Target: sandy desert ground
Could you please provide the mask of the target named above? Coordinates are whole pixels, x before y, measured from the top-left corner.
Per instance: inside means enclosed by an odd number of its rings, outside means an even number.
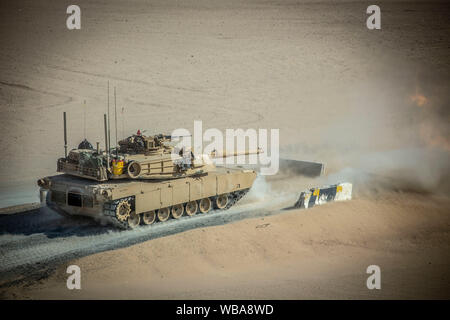
[[[329,204],[306,211],[288,211],[274,216],[244,220],[221,226],[197,229],[171,236],[149,241],[126,248],[92,255],[63,264],[48,278],[6,290],[5,298],[49,299],[277,299],[448,299],[450,278],[448,273],[450,262],[448,254],[450,247],[448,199],[432,198],[416,195],[401,194],[393,196],[383,196],[378,203],[365,199],[359,199],[346,203]],[[71,264],[78,265],[82,269],[81,290],[69,291],[66,286],[66,267]],[[381,269],[381,290],[368,290],[366,286],[367,275],[366,268],[370,265],[378,265]]]
[[[65,264],[47,278],[2,289],[2,297],[11,298],[406,298],[449,298],[450,166],[450,89],[450,5],[446,2],[408,1],[380,1],[383,29],[371,31],[365,27],[367,1],[338,2],[334,1],[128,1],[127,7],[120,1],[77,1],[82,10],[82,30],[68,31],[65,25],[67,2],[21,0],[1,2],[0,55],[0,140],[2,164],[0,168],[0,207],[36,201],[36,178],[55,173],[56,157],[63,156],[62,111],[68,112],[69,145],[75,147],[86,135],[91,142],[103,141],[102,117],[106,110],[107,81],[118,89],[119,139],[141,128],[155,134],[182,127],[192,130],[194,120],[202,120],[204,128],[280,128],[280,152],[286,157],[325,162],[326,174],[317,184],[347,181],[354,183],[354,201],[330,204],[307,211],[281,211],[269,217],[248,219],[220,226],[196,229],[116,250],[99,253],[69,262],[79,264],[83,271],[83,290],[71,293],[65,287]],[[270,189],[280,189],[295,195],[301,182],[271,176],[267,183],[272,186],[260,195],[270,198]],[[381,265],[382,273],[382,291],[367,290],[365,268],[371,264]]]

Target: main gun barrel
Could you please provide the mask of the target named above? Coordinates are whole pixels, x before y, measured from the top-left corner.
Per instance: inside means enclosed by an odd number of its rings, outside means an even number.
[[[252,150],[228,152],[225,150],[224,149],[221,153],[216,150],[215,150],[210,153],[210,157],[213,158],[224,158],[234,156],[249,155],[254,154],[258,154],[263,153],[263,150],[260,148],[256,149],[258,150]]]

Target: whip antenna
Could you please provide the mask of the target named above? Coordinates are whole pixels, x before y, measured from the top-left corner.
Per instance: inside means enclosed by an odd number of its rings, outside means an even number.
[[[66,112],[63,112],[63,116],[64,130],[64,144],[65,154],[65,158],[67,158],[67,134],[66,117]]]
[[[107,167],[109,170],[109,158],[108,141],[108,137],[107,120],[107,116],[108,115],[104,114],[104,120],[105,138],[105,149],[107,157]]]
[[[126,107],[122,107],[121,111],[122,117],[122,138],[125,138],[124,131],[124,108]]]
[[[109,104],[109,79],[108,82],[108,91],[107,108],[107,142],[108,148],[107,146],[108,153],[110,150],[110,121]]]
[[[116,154],[116,158],[118,158],[118,151],[117,134],[117,116],[116,99],[116,87],[114,87],[114,99],[115,123],[115,140]]]
[[[84,139],[86,139],[86,100],[84,100],[83,108],[84,118],[83,122],[84,130]]]

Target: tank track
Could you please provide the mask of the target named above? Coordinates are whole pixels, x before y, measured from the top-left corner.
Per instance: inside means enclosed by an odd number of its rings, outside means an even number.
[[[245,194],[250,190],[248,189],[244,189],[242,190],[236,191],[230,194],[229,197],[230,198],[228,203],[226,206],[223,210],[226,210],[230,208],[235,204],[243,197],[245,196]]]
[[[116,216],[116,211],[117,207],[121,201],[125,200],[129,201],[132,205],[132,211],[134,211],[134,197],[128,197],[119,199],[109,202],[105,203],[103,207],[104,216],[109,223],[118,228],[123,229],[130,229],[127,221],[120,221]],[[236,191],[228,194],[229,198],[228,204],[222,210],[227,210],[237,203],[250,189],[244,189],[242,190]],[[214,208],[212,210],[219,210],[221,209]],[[159,220],[154,223],[161,223]]]

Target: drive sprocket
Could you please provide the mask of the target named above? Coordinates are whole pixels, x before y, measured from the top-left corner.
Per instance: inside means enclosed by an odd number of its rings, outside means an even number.
[[[130,215],[131,211],[131,204],[126,200],[121,200],[116,207],[115,214],[117,219],[122,222],[127,221],[127,220]]]

